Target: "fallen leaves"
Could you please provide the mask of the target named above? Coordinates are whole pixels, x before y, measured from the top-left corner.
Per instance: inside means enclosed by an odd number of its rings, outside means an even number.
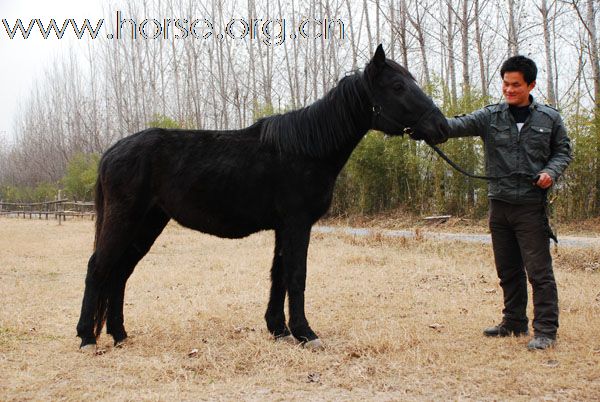
[[[320,373],[309,373],[306,381],[308,383],[319,383],[320,381]]]
[[[254,332],[257,330],[254,328],[243,326],[237,326],[233,328],[235,334],[236,333],[250,332]]]
[[[444,325],[437,323],[431,323],[433,324],[429,324],[428,327],[435,330],[439,332],[444,328]]]

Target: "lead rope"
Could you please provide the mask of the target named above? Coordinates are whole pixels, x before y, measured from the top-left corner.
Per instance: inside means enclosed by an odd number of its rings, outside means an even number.
[[[514,176],[530,177],[532,175],[521,172],[514,172],[510,174],[501,176],[490,176],[476,175],[468,172],[463,169],[454,162],[440,149],[437,146],[426,141],[427,144],[444,160],[455,169],[461,173],[469,177],[479,179],[488,180],[488,181],[508,178]],[[548,190],[543,188],[544,225],[549,238],[553,240],[555,244],[555,250],[558,250],[558,241],[557,237],[549,223],[549,204],[547,194]],[[533,186],[538,181],[540,176],[536,175],[532,180]]]
[[[507,175],[497,176],[492,176],[478,175],[470,173],[466,171],[449,158],[442,150],[435,145],[426,141],[425,141],[438,155],[452,167],[459,172],[467,176],[472,178],[485,180],[489,181],[502,179],[512,177],[514,176],[531,177],[531,175],[523,172],[513,172]],[[539,175],[537,175],[531,178],[534,184],[539,179]]]
[[[532,180],[532,185],[535,185],[540,176],[536,174],[533,178],[530,174],[522,172],[513,172],[507,175],[497,176],[493,176],[477,175],[466,171],[449,158],[442,150],[435,145],[425,140],[426,143],[445,161],[452,167],[459,172],[464,175],[471,178],[480,179],[489,181],[496,180],[518,176],[529,178]],[[556,248],[558,244],[558,240],[549,223],[548,214],[548,207],[547,190],[545,188],[543,198],[545,225],[549,238],[555,242]],[[381,105],[376,104],[372,101],[372,127],[374,127],[376,122],[377,117],[383,114],[383,109]],[[412,137],[413,131],[412,127],[399,122],[394,118],[391,119],[395,123],[403,127],[403,134],[406,134]],[[432,108],[421,115],[417,120],[416,126],[433,112],[433,108]],[[368,87],[367,90],[370,96],[370,90]]]

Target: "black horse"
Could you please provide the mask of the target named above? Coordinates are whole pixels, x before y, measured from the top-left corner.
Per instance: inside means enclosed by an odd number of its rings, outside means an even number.
[[[224,238],[240,238],[262,230],[275,230],[275,247],[271,273],[272,284],[265,318],[268,329],[275,338],[293,337],[310,348],[322,345],[305,317],[304,304],[307,253],[312,225],[329,209],[336,178],[354,149],[370,128],[392,135],[410,134],[412,138],[437,143],[446,140],[448,131],[447,121],[440,111],[418,86],[407,70],[385,56],[380,44],[365,70],[345,77],[321,99],[305,108],[261,119],[246,129],[227,131],[147,129],[122,139],[105,152],[101,160],[96,187],[96,225],[95,250],[89,260],[80,319],[77,328],[83,350],[93,349],[105,323],[117,346],[126,339],[123,312],[125,286],[136,265],[148,251],[171,218],[187,227]],[[289,327],[286,323],[284,308],[286,293],[289,298]]]

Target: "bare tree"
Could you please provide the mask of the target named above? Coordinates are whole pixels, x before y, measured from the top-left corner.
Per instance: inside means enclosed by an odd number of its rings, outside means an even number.
[[[455,29],[455,17],[456,12],[453,8],[452,1],[447,1],[447,17],[446,26],[447,40],[448,62],[448,72],[451,104],[456,104],[457,100],[456,71],[456,62],[454,45]]]
[[[519,54],[519,43],[518,34],[519,30],[517,24],[517,19],[516,15],[517,11],[515,8],[516,7],[515,0],[507,0],[508,14],[508,45],[509,55],[513,56]]]
[[[430,72],[428,58],[428,54],[426,44],[426,38],[425,29],[427,25],[425,18],[427,5],[424,1],[419,2],[415,1],[413,10],[414,14],[407,11],[406,15],[412,26],[415,31],[415,36],[418,42],[422,61],[422,71],[425,84],[428,88],[431,84]]]
[[[544,47],[546,59],[546,80],[547,102],[553,105],[556,105],[556,98],[554,80],[553,62],[552,55],[551,34],[550,36],[551,23],[549,15],[549,11],[546,0],[541,0],[540,4],[537,7],[542,17],[542,24],[544,43]]]
[[[357,60],[358,60],[357,55],[357,50],[358,44],[355,35],[354,29],[350,29],[350,45],[352,53],[352,65],[351,69],[356,70],[358,65]],[[350,0],[345,0],[348,16],[348,23],[351,28],[353,26],[352,11]]]
[[[402,63],[405,67],[409,68],[408,55],[408,50],[409,46],[408,42],[407,33],[406,21],[408,20],[408,10],[406,0],[399,0],[399,5],[400,7],[398,15],[399,22],[397,30],[400,43],[400,47],[402,58]]]
[[[598,36],[595,19],[598,7],[594,1],[595,0],[586,0],[586,8],[584,16],[581,10],[578,1],[572,0],[572,4],[579,18],[583,25],[588,36],[587,48],[592,69],[593,91],[593,99],[595,107],[594,109],[596,118],[600,118],[600,55],[597,36]]]
[[[259,112],[277,111],[283,107],[301,107],[322,96],[346,70],[354,70],[367,60],[378,41],[383,41],[388,50],[437,96],[433,82],[450,90],[442,101],[456,104],[458,98],[479,87],[484,97],[500,97],[500,88],[489,84],[506,54],[520,51],[543,54],[545,77],[539,86],[550,102],[559,103],[568,116],[584,116],[590,110],[600,115],[600,62],[596,22],[599,4],[593,0],[536,0],[537,12],[530,2],[519,0],[448,0],[444,2],[408,0],[387,1],[313,0],[303,3],[296,0],[239,3],[213,0],[131,0],[122,18],[135,18],[158,16],[205,17],[214,23],[213,36],[208,39],[177,39],[173,36],[152,40],[132,39],[129,31],[140,29],[126,21],[123,28],[126,39],[89,42],[84,59],[67,54],[48,68],[22,105],[16,130],[15,143],[0,150],[0,178],[22,183],[60,179],[68,160],[76,152],[100,152],[125,135],[143,129],[158,115],[196,128],[235,128],[251,123]],[[339,43],[317,31],[317,24],[306,25],[310,38],[293,38],[303,17],[316,16],[342,19],[346,27],[346,42]],[[223,24],[239,15],[246,16],[254,31],[242,40],[216,39],[218,33],[225,33]],[[262,23],[270,18],[285,18],[288,27],[283,44],[265,41]],[[408,142],[405,150],[417,160],[428,160],[429,165],[420,165],[424,176],[446,172],[444,167],[434,166],[419,143]],[[474,149],[460,145],[455,149],[466,162]],[[430,188],[415,181],[408,186],[412,194]],[[447,189],[432,197],[441,203],[453,193]],[[581,126],[594,136],[600,131],[590,124]],[[459,201],[473,204],[471,189]],[[594,169],[588,182],[599,183]],[[115,28],[114,17],[105,22]],[[600,166],[594,158],[587,166]],[[597,149],[589,155],[600,154]]]
[[[469,0],[462,0],[462,8],[459,20],[460,24],[461,40],[462,69],[463,84],[462,84],[463,96],[470,96],[471,90],[469,59],[469,34],[470,22],[471,22],[469,14]]]
[[[474,0],[474,13],[475,35],[475,41],[477,49],[477,53],[479,68],[480,79],[482,96],[487,99],[488,96],[488,76],[484,59],[483,38],[483,34],[481,28],[481,16],[482,7],[480,7],[480,0]]]
[[[389,56],[391,59],[395,59],[395,30],[394,28],[397,24],[394,4],[394,0],[390,0],[388,7],[390,15],[389,19],[391,28],[389,33],[391,46],[390,47],[390,52]]]
[[[363,13],[365,26],[367,31],[368,43],[368,47],[372,47],[374,43],[371,28],[371,24],[369,16],[369,1],[367,0],[363,0]]]

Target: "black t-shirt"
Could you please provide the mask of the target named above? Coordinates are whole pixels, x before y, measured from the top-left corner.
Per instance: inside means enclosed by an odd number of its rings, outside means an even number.
[[[514,106],[510,105],[509,109],[515,121],[515,123],[524,123],[529,115],[530,115],[530,112],[529,105],[521,107]]]
[[[520,132],[527,118],[529,117],[530,113],[529,105],[527,106],[520,107],[509,105],[509,110],[511,113],[514,119],[517,126],[519,132]]]

